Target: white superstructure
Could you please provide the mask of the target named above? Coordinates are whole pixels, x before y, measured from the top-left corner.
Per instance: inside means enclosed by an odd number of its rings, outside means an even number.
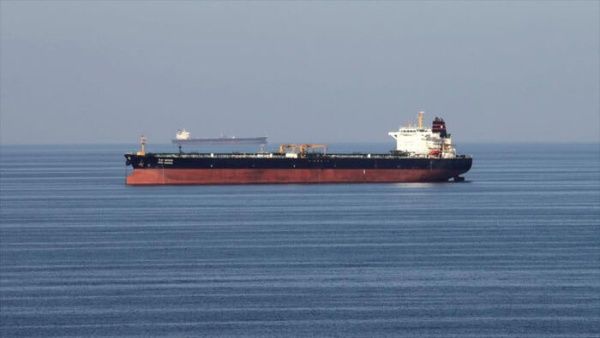
[[[392,136],[397,141],[396,151],[404,153],[412,157],[429,157],[454,158],[456,155],[456,151],[452,144],[450,134],[447,134],[444,119],[435,118],[432,128],[423,128],[423,116],[424,112],[419,112],[418,121],[417,126],[413,126],[401,127],[397,132],[389,132],[388,135]]]
[[[184,129],[179,129],[181,130],[177,130],[176,135],[176,140],[188,140],[191,138],[191,134],[189,132]]]

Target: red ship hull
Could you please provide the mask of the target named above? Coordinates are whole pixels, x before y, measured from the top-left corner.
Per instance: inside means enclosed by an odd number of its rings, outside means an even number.
[[[446,181],[463,173],[465,170],[433,169],[173,169],[151,168],[146,169],[136,168],[127,178],[127,185],[175,185],[182,184],[186,185],[193,184],[277,184],[332,183],[374,183],[407,182],[433,182]]]

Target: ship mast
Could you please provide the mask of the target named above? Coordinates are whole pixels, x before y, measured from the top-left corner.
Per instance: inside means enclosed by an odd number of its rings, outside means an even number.
[[[147,138],[143,135],[141,135],[140,139],[140,143],[141,147],[140,151],[137,152],[137,155],[144,156],[145,156],[145,146],[147,142]]]

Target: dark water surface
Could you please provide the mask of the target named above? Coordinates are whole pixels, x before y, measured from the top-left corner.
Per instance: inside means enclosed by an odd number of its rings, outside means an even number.
[[[3,147],[1,160],[0,289],[0,333],[3,337],[64,336],[270,336],[553,337],[598,337],[600,333],[600,149],[598,145],[462,145],[461,150],[476,157],[466,183],[412,184],[128,187],[124,185],[124,146]]]

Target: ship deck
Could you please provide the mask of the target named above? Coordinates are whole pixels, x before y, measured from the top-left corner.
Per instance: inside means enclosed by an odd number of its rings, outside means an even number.
[[[183,152],[181,153],[145,153],[147,157],[182,159],[222,158],[225,159],[246,159],[269,158],[285,159],[294,158],[289,156],[289,154],[267,152],[263,153],[209,153]],[[314,159],[322,158],[335,159],[421,159],[440,159],[440,156],[411,156],[388,153],[332,153],[324,154],[310,153],[305,155],[298,154],[296,158]],[[470,158],[470,155],[458,155],[450,159],[459,159]],[[135,156],[135,153],[129,153],[125,155]]]

